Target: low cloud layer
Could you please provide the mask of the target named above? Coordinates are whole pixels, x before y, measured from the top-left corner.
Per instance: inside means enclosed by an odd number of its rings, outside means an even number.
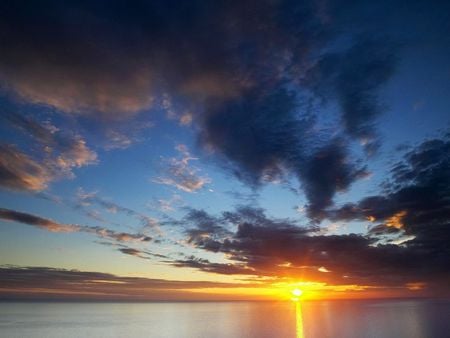
[[[227,283],[200,281],[184,281],[131,277],[122,277],[111,274],[96,272],[90,272],[42,267],[29,267],[1,266],[0,271],[0,299],[5,300],[11,299],[32,300],[50,300],[54,299],[95,301],[96,300],[134,301],[166,300],[198,300],[202,298],[202,294],[194,291],[204,288],[220,288],[227,289],[235,287],[251,287],[256,285],[249,283]]]

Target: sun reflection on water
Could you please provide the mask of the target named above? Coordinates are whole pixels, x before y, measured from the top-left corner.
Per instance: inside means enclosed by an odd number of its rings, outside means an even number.
[[[302,308],[300,300],[295,302],[296,310],[296,338],[305,338],[304,334],[303,323]]]

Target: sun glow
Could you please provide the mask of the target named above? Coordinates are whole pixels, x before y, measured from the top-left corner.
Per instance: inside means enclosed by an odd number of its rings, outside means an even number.
[[[291,291],[291,292],[293,296],[291,299],[294,301],[299,301],[301,296],[302,296],[303,292],[303,291],[297,288],[296,288]]]
[[[302,290],[301,290],[297,288],[293,290],[292,289],[292,294],[297,297],[299,297],[303,294]]]

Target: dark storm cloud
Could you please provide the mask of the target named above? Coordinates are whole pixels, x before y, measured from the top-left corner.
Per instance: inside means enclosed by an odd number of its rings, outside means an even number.
[[[256,285],[249,283],[227,283],[200,281],[195,282],[132,277],[124,277],[98,272],[90,272],[42,267],[29,267],[1,266],[0,271],[0,299],[55,299],[112,300],[128,300],[144,301],[149,300],[198,299],[199,294],[190,294],[189,290],[207,288],[218,288],[251,287]]]
[[[187,3],[176,1],[138,1],[131,4],[121,1],[67,2],[48,0],[38,5],[25,1],[6,2],[1,4],[0,75],[4,88],[28,102],[50,105],[61,111],[111,119],[120,119],[157,106],[169,110],[181,102],[182,110],[169,113],[183,117],[188,109],[196,112],[190,118],[199,134],[200,144],[214,150],[239,179],[254,186],[292,176],[297,177],[306,188],[311,212],[315,216],[331,204],[335,193],[349,187],[360,175],[360,168],[350,163],[345,139],[347,135],[365,142],[370,149],[376,145],[373,123],[380,110],[377,93],[392,73],[393,59],[387,46],[375,39],[355,37],[344,17],[352,15],[359,19],[358,6],[345,3],[346,11],[341,13],[340,1],[328,3],[313,1],[191,1]],[[340,158],[328,158],[335,165],[327,168],[328,186],[320,185],[302,172],[319,165],[317,160],[334,141],[330,136],[318,133],[314,115],[322,113],[314,103],[322,87],[327,88],[340,103],[342,110],[341,140],[333,145]],[[350,46],[329,52],[331,46],[343,35],[349,35]]]
[[[57,222],[31,214],[8,209],[0,208],[0,220],[16,222],[33,226],[52,232],[81,232],[95,235],[99,237],[122,242],[148,242],[152,240],[152,238],[143,234],[139,234],[122,232],[118,232],[106,228],[95,226],[91,226],[72,224],[65,224]]]
[[[189,259],[174,262],[176,266],[192,267],[205,271],[226,274],[242,274],[271,277],[290,277],[333,284],[349,284],[405,287],[408,283],[419,282],[444,290],[450,279],[449,271],[448,228],[436,227],[430,232],[435,234],[447,232],[443,239],[428,236],[426,241],[409,240],[400,245],[379,242],[376,237],[353,234],[343,235],[321,235],[317,228],[305,228],[288,219],[278,220],[267,217],[262,210],[247,207],[223,214],[220,224],[226,220],[230,223],[226,227],[235,227],[234,233],[223,236],[217,235],[213,242],[202,239],[193,242],[198,248],[208,251],[225,253],[231,263],[215,263],[193,257]]]

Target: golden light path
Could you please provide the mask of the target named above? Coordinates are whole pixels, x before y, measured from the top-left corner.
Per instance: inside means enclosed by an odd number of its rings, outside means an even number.
[[[304,338],[303,318],[302,313],[301,296],[303,295],[303,291],[297,288],[296,288],[291,291],[291,292],[293,296],[292,300],[295,302],[296,310],[296,338]]]
[[[305,338],[304,333],[303,323],[302,308],[301,301],[297,301],[295,302],[296,310],[296,338]]]

